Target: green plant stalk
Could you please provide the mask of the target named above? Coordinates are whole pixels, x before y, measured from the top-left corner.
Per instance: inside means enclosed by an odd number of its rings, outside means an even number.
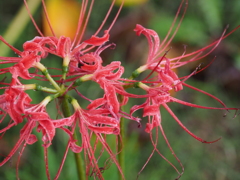
[[[47,68],[41,63],[40,62],[36,62],[34,65],[35,67],[39,69],[42,73],[49,81],[54,87],[58,92],[62,92],[63,87],[62,90],[59,86],[54,80],[48,72]]]
[[[78,179],[80,180],[84,180],[86,179],[85,176],[84,163],[82,158],[80,154],[81,153],[74,153],[76,166],[78,175]],[[67,96],[64,96],[62,102],[62,108],[63,114],[66,118],[67,117],[71,116],[71,113],[69,105],[68,98]],[[75,131],[73,135],[73,136],[75,140],[77,140],[77,136]],[[77,144],[78,140],[76,143]]]
[[[74,153],[76,166],[77,166],[77,169],[79,180],[84,180],[86,179],[84,167],[84,163],[83,159],[80,154],[81,153]],[[75,132],[74,132],[73,136],[75,140],[77,140],[77,136]]]
[[[118,158],[119,164],[122,170],[123,174],[125,174],[125,151],[123,146],[125,143],[125,128],[124,119],[125,118],[121,117],[120,122],[120,136],[118,136],[118,152],[121,151],[118,156]],[[119,180],[124,180],[124,176],[123,178],[120,172],[118,173],[119,175]],[[121,95],[119,95],[118,98],[120,101],[121,103],[123,99],[123,96]],[[124,107],[122,106],[121,105],[121,110],[124,111]]]

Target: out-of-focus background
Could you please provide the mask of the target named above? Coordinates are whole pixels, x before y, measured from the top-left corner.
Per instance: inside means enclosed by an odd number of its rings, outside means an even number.
[[[166,134],[175,152],[185,167],[185,171],[181,180],[234,180],[240,178],[240,145],[239,141],[240,133],[240,116],[234,118],[235,112],[229,112],[218,110],[206,110],[188,107],[175,103],[168,103],[172,110],[189,130],[206,140],[211,141],[221,137],[221,141],[211,144],[202,144],[186,133],[164,109],[162,109],[162,124]],[[111,31],[110,41],[117,45],[115,49],[107,49],[101,54],[105,64],[114,61],[121,61],[125,69],[124,77],[129,77],[132,71],[144,63],[148,52],[147,39],[143,36],[138,37],[133,30],[136,24],[140,24],[157,32],[162,40],[168,32],[181,1],[177,0],[152,0],[138,1],[124,0],[127,2],[114,26]],[[178,32],[170,45],[171,49],[167,56],[172,57],[180,56],[184,51],[184,45],[187,45],[187,52],[195,51],[209,44],[220,37],[225,28],[229,25],[228,32],[240,24],[240,0],[227,1],[221,0],[190,0],[186,14]],[[180,77],[190,74],[201,62],[203,67],[216,57],[213,63],[205,70],[198,74],[191,77],[186,83],[210,93],[219,98],[229,107],[240,107],[240,99],[239,95],[240,89],[240,30],[238,30],[222,41],[212,53],[203,59],[180,68],[176,71]],[[127,132],[125,145],[126,153],[126,179],[136,179],[138,172],[145,163],[153,148],[148,134],[144,131],[146,119],[143,120],[142,128],[138,128],[138,123],[126,121]],[[42,146],[40,140],[33,145],[27,147],[22,157],[19,172],[21,179],[46,179]],[[147,166],[140,174],[139,180],[147,179],[156,180],[171,180],[177,177],[175,170],[163,159],[155,153]],[[23,2],[19,0],[0,0],[0,35],[4,36],[7,29],[15,17]],[[110,5],[110,0],[96,1],[93,9],[85,35],[85,39],[94,33],[102,21]],[[62,137],[62,132],[58,131],[49,154],[49,167],[53,177],[61,161],[67,138]],[[182,100],[196,104],[206,106],[220,107],[216,101],[209,97],[198,92],[185,87],[183,91],[172,95]],[[19,126],[0,138],[0,159],[3,160],[19,137]],[[16,179],[15,169],[18,152],[10,161],[0,168],[0,180],[9,180]],[[39,35],[30,21],[13,45],[22,51],[22,43]],[[77,179],[73,154],[69,154],[59,179]],[[159,133],[158,148],[163,155],[180,169],[163,139]],[[54,15],[59,8],[67,17],[72,8],[77,8],[75,4],[71,6],[72,1],[65,0],[69,3],[70,11],[66,5],[62,7],[52,0],[51,10]],[[41,5],[33,15],[41,30],[44,29]],[[112,166],[102,173],[106,179],[117,179],[116,169]],[[88,85],[80,90],[87,96],[98,95],[95,91],[95,87]],[[53,20],[56,24],[63,22],[63,17],[56,15]],[[31,94],[35,99],[35,103],[40,101],[43,97],[39,94]],[[124,108],[129,108],[134,104],[139,104],[143,101],[134,100]],[[117,3],[110,16],[109,23],[116,13],[118,6]],[[58,66],[59,61],[52,60],[51,64],[52,68]],[[66,22],[74,21],[77,17],[73,14]],[[72,25],[61,24],[59,30]],[[7,56],[16,56],[10,50]],[[0,57],[3,52],[0,48]],[[15,28],[16,34],[19,29]],[[138,116],[142,116],[140,111]]]

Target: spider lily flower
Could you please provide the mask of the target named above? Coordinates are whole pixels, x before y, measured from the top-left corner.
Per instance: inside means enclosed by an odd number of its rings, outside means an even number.
[[[37,131],[42,133],[42,138],[47,178],[51,180],[48,163],[48,150],[55,136],[56,129],[62,130],[69,138],[59,169],[54,178],[58,180],[69,150],[75,153],[83,152],[86,164],[86,175],[91,177],[94,173],[94,178],[104,179],[98,163],[104,149],[109,155],[111,160],[117,167],[124,180],[124,174],[116,157],[121,152],[112,150],[108,144],[106,136],[110,134],[120,136],[121,128],[121,116],[140,123],[140,118],[133,117],[133,112],[143,108],[143,117],[149,117],[145,130],[150,136],[154,149],[144,167],[148,162],[155,151],[173,166],[181,177],[182,173],[175,166],[164,157],[157,148],[157,137],[153,139],[152,130],[160,131],[174,156],[180,164],[183,172],[183,166],[171,147],[161,124],[162,119],[160,109],[162,105],[183,129],[194,138],[203,143],[212,143],[218,140],[208,142],[197,136],[189,130],[183,124],[166,104],[174,102],[188,106],[207,109],[238,110],[234,108],[229,108],[219,99],[210,94],[185,83],[186,80],[196,73],[201,72],[198,68],[188,76],[180,77],[173,70],[189,63],[199,60],[213,51],[221,41],[236,30],[239,26],[225,36],[225,30],[218,40],[199,50],[191,53],[184,52],[180,57],[168,58],[166,51],[180,26],[187,8],[188,0],[182,0],[172,25],[167,35],[161,43],[158,34],[153,30],[137,25],[134,31],[139,35],[143,35],[148,39],[149,51],[146,63],[136,70],[129,79],[122,78],[124,68],[119,61],[114,61],[107,65],[103,65],[101,54],[105,49],[115,46],[115,44],[107,44],[110,38],[109,34],[123,6],[123,1],[109,27],[102,29],[111,12],[115,1],[112,2],[102,23],[96,31],[90,38],[83,40],[84,35],[92,9],[94,1],[82,0],[78,24],[75,36],[72,41],[69,37],[62,36],[57,37],[54,32],[49,19],[44,0],[42,2],[47,21],[53,36],[44,36],[30,13],[27,2],[23,0],[26,6],[33,23],[40,35],[23,44],[23,52],[8,44],[0,35],[0,40],[15,52],[20,57],[0,57],[0,64],[6,64],[10,67],[0,68],[0,75],[7,74],[11,77],[11,83],[0,82],[4,86],[5,92],[0,96],[1,122],[10,116],[10,123],[0,131],[3,135],[12,127],[24,122],[19,139],[7,157],[1,162],[0,166],[6,163],[21,146],[18,164],[21,156],[27,144],[33,144],[38,140],[32,132],[33,128],[37,127]],[[170,91],[181,91],[185,86],[203,93],[219,102],[224,107],[207,107],[193,104],[177,99],[171,95]],[[98,84],[103,91],[102,97],[92,100],[82,94],[78,87],[83,85],[87,81],[92,81]],[[62,69],[51,68],[62,74],[52,75],[48,72],[49,67],[45,67],[42,62],[50,53],[62,59]],[[56,104],[56,108],[62,117],[57,119],[50,118],[46,106],[53,100],[61,101],[63,106],[61,110],[59,104]],[[26,92],[30,90],[37,90],[51,95],[46,96],[40,104],[32,104],[32,100]],[[145,98],[146,100],[143,104],[134,106],[130,109],[130,113],[125,112],[120,108],[127,103],[129,98]],[[84,110],[79,102],[68,92],[73,90],[76,92],[78,96],[90,102]],[[128,93],[125,89],[135,86],[144,90],[146,94],[142,95]],[[149,75],[142,80],[134,80],[139,74],[150,69]],[[186,4],[176,29],[172,32],[184,3]],[[41,81],[50,81],[50,87],[41,87]],[[36,84],[24,84],[22,79],[26,80],[35,80]],[[102,145],[101,154],[96,157],[98,143]],[[73,134],[80,133],[81,139],[81,146]],[[73,112],[67,106],[72,106]],[[36,71],[30,71],[31,67]],[[116,139],[116,144],[120,143]]]
[[[120,67],[120,62],[110,62],[112,63],[100,69],[94,73],[93,78],[95,82],[99,83],[99,84],[102,89],[104,89],[105,94],[105,98],[110,111],[115,115],[116,117],[120,109],[120,104],[118,101],[118,99],[116,93],[116,87],[114,86],[117,86],[120,91],[124,91],[124,90],[121,85],[122,84],[119,84],[118,80],[122,75],[123,71],[124,73],[124,69],[121,65]],[[114,70],[118,70],[114,73],[113,72]]]
[[[236,110],[239,108],[229,108],[218,98],[206,92],[186,84],[185,81],[195,74],[205,69],[206,67],[201,70],[199,70],[197,66],[196,70],[189,75],[184,77],[179,77],[173,70],[191,62],[200,60],[212,52],[222,40],[237,30],[240,26],[237,27],[227,34],[225,29],[221,37],[217,40],[209,45],[198,50],[187,54],[184,52],[181,56],[173,58],[167,58],[168,49],[171,42],[178,30],[184,17],[187,7],[188,2],[183,0],[178,10],[175,18],[171,26],[169,31],[163,41],[161,42],[157,33],[153,30],[145,28],[138,24],[134,30],[138,36],[143,35],[147,38],[149,46],[149,50],[146,63],[134,71],[131,78],[134,78],[144,71],[151,70],[148,76],[142,80],[136,81],[135,86],[145,90],[149,96],[143,104],[139,105],[134,105],[130,111],[131,116],[136,111],[143,108],[143,117],[148,117],[148,122],[146,125],[145,131],[150,134],[151,139],[154,149],[146,163],[139,173],[143,170],[155,151],[161,156],[176,170],[179,175],[177,179],[180,178],[184,170],[185,169],[173,150],[166,136],[161,123],[162,119],[160,111],[160,107],[164,107],[179,125],[190,135],[197,140],[203,143],[213,143],[219,140],[209,141],[204,140],[194,134],[183,124],[169,107],[167,104],[171,102],[176,102],[180,104],[192,107],[207,109]],[[217,101],[223,106],[223,108],[202,106],[180,100],[171,96],[171,91],[174,90],[175,92],[183,90],[184,86],[200,92],[212,98]],[[157,141],[153,141],[152,132],[155,128],[158,136],[158,131],[159,129],[166,142],[170,150],[182,168],[182,172],[179,172],[177,168],[163,156],[157,148]],[[185,7],[182,15],[174,31],[173,30],[177,19],[184,3],[185,1]],[[172,33],[171,37],[168,36]]]
[[[37,139],[35,135],[31,134],[34,127],[38,126],[38,132],[42,131],[43,135],[43,139],[44,145],[45,147],[49,147],[53,138],[55,134],[55,129],[51,120],[46,112],[45,106],[46,106],[51,99],[50,97],[45,98],[39,105],[34,105],[26,104],[24,103],[29,102],[30,99],[28,97],[25,93],[21,93],[19,99],[21,102],[17,104],[15,103],[19,102],[15,99],[14,104],[16,105],[11,107],[11,109],[16,111],[14,113],[19,113],[19,114],[17,115],[21,117],[19,119],[15,119],[15,118],[11,116],[12,113],[7,112],[11,117],[14,122],[6,127],[4,129],[0,130],[1,133],[4,133],[14,125],[16,125],[20,123],[22,123],[24,117],[27,121],[24,126],[21,130],[20,133],[20,137],[18,141],[7,157],[0,163],[1,166],[7,162],[20,147],[24,141],[24,145],[20,155],[21,157],[22,152],[26,145],[27,144],[31,144],[36,143]],[[8,102],[6,102],[6,107],[4,108],[8,109],[7,106]],[[27,96],[28,100],[24,100]],[[23,97],[25,94],[25,98],[20,98]],[[24,115],[20,115],[20,112],[21,114],[25,114]],[[20,120],[21,121],[16,121],[16,120]],[[1,107],[3,110],[5,109]]]
[[[47,178],[50,179],[50,175],[48,167],[48,149],[51,145],[52,141],[55,136],[56,129],[60,129],[69,135],[69,139],[63,159],[55,178],[58,179],[66,157],[66,155],[69,149],[76,153],[78,153],[84,150],[87,164],[87,174],[90,174],[91,168],[99,169],[97,160],[95,156],[96,149],[89,143],[93,133],[97,135],[96,145],[99,141],[116,164],[123,177],[124,176],[116,159],[116,154],[111,150],[106,141],[105,135],[110,134],[118,135],[120,131],[119,124],[120,123],[119,116],[120,106],[116,96],[115,85],[109,81],[114,80],[117,84],[117,78],[122,75],[123,69],[118,62],[117,65],[112,64],[110,70],[106,67],[102,66],[101,52],[112,45],[105,44],[109,39],[109,33],[121,10],[121,5],[109,27],[105,29],[102,36],[99,35],[113,8],[114,2],[112,2],[106,15],[102,23],[95,33],[88,39],[82,40],[92,9],[94,2],[82,1],[79,17],[78,25],[75,36],[72,41],[69,37],[61,36],[57,38],[49,20],[49,25],[53,35],[45,37],[38,27],[29,10],[27,1],[23,0],[32,21],[40,36],[38,36],[23,44],[23,52],[8,44],[4,38],[0,36],[0,40],[16,53],[19,57],[0,57],[1,61],[0,64],[7,64],[8,67],[0,69],[1,74],[5,74],[11,77],[11,83],[0,82],[4,86],[5,92],[0,97],[1,123],[8,114],[10,117],[10,123],[4,128],[0,130],[2,134],[6,133],[12,127],[24,122],[24,126],[20,133],[20,138],[8,155],[0,164],[1,166],[7,162],[19,148],[23,145],[19,155],[18,164],[19,164],[21,156],[27,144],[34,144],[37,140],[36,136],[32,134],[33,128],[37,127],[37,131],[42,133],[42,138],[43,144]],[[92,102],[89,106],[90,110],[84,110],[76,103],[71,103],[75,108],[73,114],[63,115],[68,117],[57,119],[51,119],[46,108],[49,102],[58,98],[72,99],[67,92],[73,89],[77,91],[76,87],[72,87],[76,80],[87,75],[94,77],[92,80],[97,82],[107,93],[103,99],[106,103],[98,104],[95,108]],[[48,71],[49,67],[45,67],[42,63],[43,59],[47,58],[50,53],[63,59],[62,70],[56,69],[56,71],[61,71],[62,75],[58,75],[52,76]],[[39,104],[32,104],[27,91],[36,90],[52,94],[48,96]],[[76,140],[73,136],[75,132],[76,124],[79,124],[80,132],[83,144],[80,146],[76,144]],[[21,79],[30,80],[34,80],[37,84],[23,84]],[[41,87],[41,81],[49,81],[52,87]],[[44,0],[41,1],[48,20],[48,13],[47,13]],[[112,75],[110,71],[113,71],[119,67],[119,72]],[[108,70],[110,72],[104,76],[100,74]],[[96,175],[103,179],[100,170]],[[29,69],[36,69],[30,73]],[[118,84],[118,89],[123,90]],[[105,67],[105,71],[100,70]],[[42,76],[38,73],[42,71]],[[4,81],[9,79],[5,77]],[[109,92],[113,97],[109,96]]]
[[[67,154],[70,147],[73,152],[78,153],[84,150],[86,165],[86,175],[91,175],[91,170],[95,170],[96,176],[100,179],[104,179],[100,171],[97,158],[95,156],[96,146],[99,141],[109,154],[112,161],[115,163],[123,177],[124,177],[123,173],[114,153],[109,146],[104,135],[110,134],[114,134],[118,135],[120,130],[119,121],[115,118],[111,116],[110,112],[103,108],[95,109],[85,110],[81,108],[76,99],[70,99],[71,103],[75,109],[75,113],[67,119],[63,120],[59,120],[58,119],[59,123],[55,124],[55,127],[59,127],[65,131],[70,137],[64,156],[63,160],[57,173],[55,179],[59,177],[61,171]],[[76,145],[72,135],[76,127],[77,123],[79,127],[79,132],[81,133],[82,143],[80,147]],[[94,133],[97,137],[93,147],[90,142],[93,135]],[[63,127],[63,125],[67,125],[65,121],[72,124],[70,130]]]
[[[29,106],[32,100],[29,95],[22,90],[20,89],[14,88],[12,87],[16,84],[16,80],[15,82],[14,78],[10,84],[10,88],[6,89],[4,93],[5,94],[0,95],[0,99],[1,99],[0,103],[0,107],[3,111],[4,112],[10,116],[13,121],[13,123],[9,125],[9,127],[22,123],[23,119],[22,114],[26,113],[25,112],[25,108]]]

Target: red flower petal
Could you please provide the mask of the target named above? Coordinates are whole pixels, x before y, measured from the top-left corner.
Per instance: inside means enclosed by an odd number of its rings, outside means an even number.
[[[29,144],[30,145],[35,143],[37,141],[37,137],[35,135],[31,134],[26,141],[28,145]]]
[[[93,36],[89,39],[84,41],[84,43],[90,44],[91,45],[98,46],[102,45],[109,40],[109,36],[110,38],[108,31],[105,31],[104,34],[104,36],[102,37]]]

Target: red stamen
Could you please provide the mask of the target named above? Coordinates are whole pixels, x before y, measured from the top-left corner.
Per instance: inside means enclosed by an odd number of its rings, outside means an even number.
[[[186,0],[183,14],[182,15],[180,21],[179,21],[177,26],[173,34],[166,44],[165,46],[164,43],[166,43],[165,42],[168,38],[175,24],[176,20],[177,19],[183,4],[185,0],[182,0],[177,12],[177,13],[169,30],[166,36],[163,41],[159,47],[159,51],[160,50],[155,57],[159,56],[168,46],[172,41],[172,40],[175,36],[178,31],[178,29],[179,29],[183,19],[186,13],[188,5],[188,0]],[[164,45],[164,47],[165,48],[162,48],[163,46]]]
[[[41,32],[34,19],[30,11],[28,4],[27,4],[26,0],[24,0],[24,3],[30,18],[31,18],[31,20],[39,34],[40,34],[40,36],[44,37],[43,33]]]
[[[44,11],[45,16],[47,20],[47,22],[51,31],[52,34],[55,38],[56,36],[53,29],[50,21],[49,16],[47,12],[46,4],[45,4],[44,0],[42,0],[42,4]]]
[[[206,141],[201,138],[197,136],[187,129],[177,117],[168,106],[167,104],[162,104],[164,107],[170,114],[181,127],[190,135],[197,140],[203,143],[208,143],[208,144],[216,142],[220,140],[221,138],[221,137],[213,141]],[[173,99],[175,99],[174,97]]]

